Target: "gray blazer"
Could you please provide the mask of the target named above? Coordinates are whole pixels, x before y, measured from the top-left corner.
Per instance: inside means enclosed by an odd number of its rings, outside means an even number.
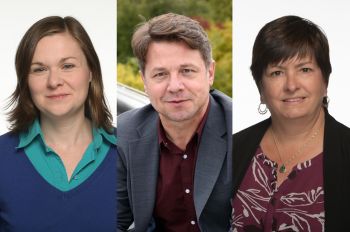
[[[117,141],[118,154],[117,167],[117,231],[127,231],[128,227],[134,222],[134,229],[130,230],[135,232],[156,231],[153,216],[156,194],[156,189],[159,164],[159,151],[157,125],[159,119],[158,114],[150,104],[140,109],[132,110],[118,116]],[[215,232],[228,231],[230,226],[231,205],[230,200],[233,192],[232,175],[232,103],[231,98],[216,90],[210,92],[210,109],[206,123],[203,130],[198,152],[194,181],[194,201],[197,218],[201,231]]]

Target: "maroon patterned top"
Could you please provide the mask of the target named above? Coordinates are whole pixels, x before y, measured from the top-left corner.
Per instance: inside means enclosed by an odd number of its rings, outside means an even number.
[[[232,203],[232,228],[234,232],[247,231],[263,231],[267,232],[276,231],[324,231],[324,202],[323,179],[323,157],[322,153],[307,161],[299,164],[295,166],[288,176],[288,178],[277,188],[277,163],[267,158],[259,146],[255,154]]]

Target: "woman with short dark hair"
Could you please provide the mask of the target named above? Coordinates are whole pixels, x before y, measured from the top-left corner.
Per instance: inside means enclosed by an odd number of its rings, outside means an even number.
[[[346,222],[350,200],[350,190],[348,183],[350,176],[350,129],[338,122],[327,111],[328,102],[327,89],[330,74],[332,70],[329,55],[329,48],[326,36],[318,26],[309,20],[296,16],[285,16],[267,23],[259,32],[254,43],[251,70],[259,91],[261,101],[258,108],[259,113],[264,114],[270,110],[270,118],[233,135],[233,171],[234,191],[232,219],[232,231],[350,231],[350,224]]]

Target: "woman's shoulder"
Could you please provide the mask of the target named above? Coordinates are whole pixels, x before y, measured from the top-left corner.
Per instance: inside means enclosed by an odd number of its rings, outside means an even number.
[[[269,118],[267,119],[262,121],[249,127],[242,130],[238,132],[233,135],[233,139],[234,141],[237,139],[244,139],[247,137],[253,136],[254,137],[259,137],[257,136],[261,134],[263,135],[271,123],[271,118]]]
[[[17,152],[16,146],[17,147],[19,143],[19,135],[12,132],[8,132],[0,136],[0,160],[1,158],[0,163],[1,163],[6,159],[14,156],[11,155],[14,154]]]
[[[327,133],[336,134],[340,135],[343,137],[349,138],[350,140],[350,128],[336,120],[336,119],[329,114],[327,114],[326,117],[326,127]]]
[[[15,146],[19,145],[15,143],[18,143],[18,134],[12,132],[8,132],[0,136],[0,147],[1,149],[7,146],[15,144],[17,145]]]

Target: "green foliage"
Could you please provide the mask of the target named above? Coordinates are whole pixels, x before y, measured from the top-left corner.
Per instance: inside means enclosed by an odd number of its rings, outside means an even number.
[[[143,84],[142,79],[138,71],[138,69],[137,62],[135,58],[130,58],[128,62],[124,64],[123,63],[119,63],[117,64],[117,68],[118,82],[120,82],[127,85],[143,91],[144,87]]]
[[[189,15],[203,15],[205,12],[208,16],[207,2],[202,0],[203,1],[193,0],[175,0],[177,1],[169,0],[118,0],[117,3],[117,48],[118,46],[117,52],[118,62],[126,62],[128,57],[133,56],[131,46],[131,38],[136,26],[141,23],[148,20],[153,17],[162,14],[171,12],[180,14]]]
[[[221,22],[229,20],[232,21],[232,4],[233,0],[206,0],[209,9],[211,9],[208,16],[214,21],[217,22]]]
[[[215,88],[227,94],[227,95],[232,96],[232,21],[226,21],[225,23],[212,25],[207,32],[210,39],[212,45],[213,57],[216,63],[216,71],[214,84],[214,88]]]
[[[201,23],[207,32],[212,44],[213,50],[213,55],[216,62],[216,71],[214,87],[222,91],[231,97],[232,83],[232,0],[141,0],[117,0],[117,50],[118,68],[117,73],[118,77],[118,81],[136,88],[143,90],[143,86],[141,78],[138,72],[137,62],[133,56],[131,46],[131,38],[136,26],[140,23],[148,20],[153,17],[161,14],[170,12],[182,14],[194,18]]]

